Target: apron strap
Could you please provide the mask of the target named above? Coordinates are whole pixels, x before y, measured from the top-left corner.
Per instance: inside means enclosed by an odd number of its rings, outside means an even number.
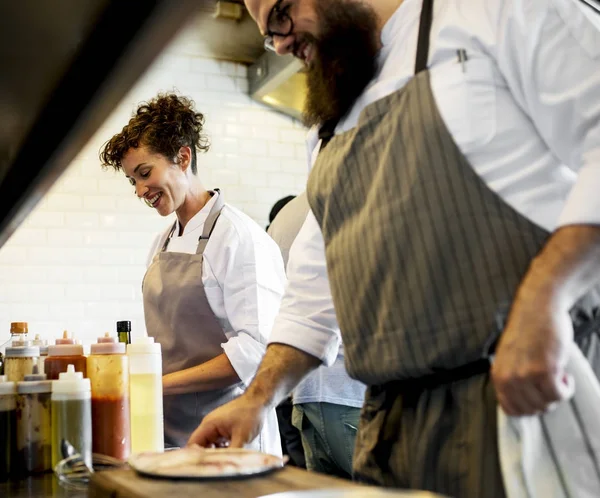
[[[165,252],[167,248],[171,238],[177,226],[177,220],[176,220],[173,225],[169,233],[165,239],[160,252]]]
[[[423,3],[421,11],[419,28],[417,46],[417,50],[415,62],[415,75],[427,69],[427,65],[429,54],[430,35],[433,16],[433,6],[434,0],[423,0]]]
[[[420,19],[415,67],[415,75],[427,69],[427,65],[429,53],[430,34],[431,30],[433,15],[433,6],[434,0],[423,0]],[[334,136],[335,129],[340,119],[334,119],[323,123],[319,130],[318,136],[321,141],[321,145],[319,151],[322,151]]]
[[[202,235],[200,236],[196,254],[202,254],[214,229],[214,228],[224,206],[224,201],[219,189],[215,188],[214,191],[210,191],[211,196],[217,195],[215,202],[205,222]]]
[[[212,191],[208,191],[213,198],[214,194],[218,196],[205,222],[203,232],[199,239],[199,244],[196,253],[197,254],[203,253],[204,249],[224,205],[224,201],[220,193],[220,189],[216,188]],[[173,225],[163,244],[160,252],[165,252],[178,223],[176,219]]]

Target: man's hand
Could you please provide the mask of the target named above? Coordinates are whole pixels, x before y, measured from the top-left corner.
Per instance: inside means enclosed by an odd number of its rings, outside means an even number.
[[[600,281],[600,227],[593,225],[571,225],[560,228],[551,236],[543,249],[533,261],[515,297],[506,327],[501,337],[492,369],[492,377],[500,405],[508,415],[516,416],[536,414],[547,410],[552,403],[565,399],[573,391],[565,375],[565,368],[573,341],[573,326],[568,312],[585,293]]]
[[[492,369],[492,376],[498,400],[502,408],[508,415],[515,416],[530,415],[543,412],[553,403],[563,399],[569,394],[569,387],[565,381],[564,371],[573,337],[573,330],[571,320],[567,311],[553,304],[551,298],[542,292],[528,290],[525,284],[519,292],[513,304],[507,325],[501,337]]]
[[[230,447],[240,447],[251,442],[259,434],[268,410],[273,409],[289,394],[305,375],[319,366],[320,360],[294,347],[282,344],[270,344],[253,381],[242,396],[218,408],[206,416],[190,438],[188,444],[195,443],[205,447],[218,446],[229,443]]]
[[[187,444],[198,444],[204,447],[222,446],[228,443],[230,447],[240,448],[249,443],[257,437],[261,429],[268,410],[265,406],[257,402],[247,395],[243,395],[238,398],[216,409],[205,417],[199,427],[194,431]]]

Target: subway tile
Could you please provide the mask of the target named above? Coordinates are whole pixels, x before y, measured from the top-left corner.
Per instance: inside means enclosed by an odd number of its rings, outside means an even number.
[[[69,194],[51,193],[46,199],[46,206],[48,210],[69,211],[77,210],[82,208],[83,203],[83,199],[81,195]]]

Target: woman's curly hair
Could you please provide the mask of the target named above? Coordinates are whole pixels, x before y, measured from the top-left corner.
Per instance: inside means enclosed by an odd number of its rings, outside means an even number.
[[[178,161],[178,151],[183,146],[189,146],[192,150],[192,173],[197,174],[196,150],[204,152],[209,149],[209,142],[207,136],[202,133],[204,122],[204,115],[195,110],[193,100],[170,93],[168,94],[159,94],[151,100],[140,105],[127,125],[102,146],[99,156],[103,169],[111,167],[118,171],[122,168],[122,161],[124,156],[130,148],[146,147],[153,153],[158,153],[176,162]]]

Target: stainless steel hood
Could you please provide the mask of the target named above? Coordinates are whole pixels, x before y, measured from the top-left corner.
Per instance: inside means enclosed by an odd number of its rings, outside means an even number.
[[[264,51],[263,40],[256,25],[242,5],[240,18],[235,20],[223,16],[215,15],[216,5],[228,3],[242,3],[237,0],[211,2],[204,0],[200,8],[201,12],[193,22],[193,28],[195,47],[204,56],[244,63],[248,65],[249,94],[253,99],[278,111],[299,119],[303,110],[306,93],[305,77],[302,64],[291,56],[280,57],[271,52]]]
[[[249,91],[252,98],[278,111],[289,115],[300,120],[303,111],[306,95],[306,76],[304,72],[302,63],[290,55],[286,56],[278,56],[271,52],[267,51],[253,64],[248,69]]]

